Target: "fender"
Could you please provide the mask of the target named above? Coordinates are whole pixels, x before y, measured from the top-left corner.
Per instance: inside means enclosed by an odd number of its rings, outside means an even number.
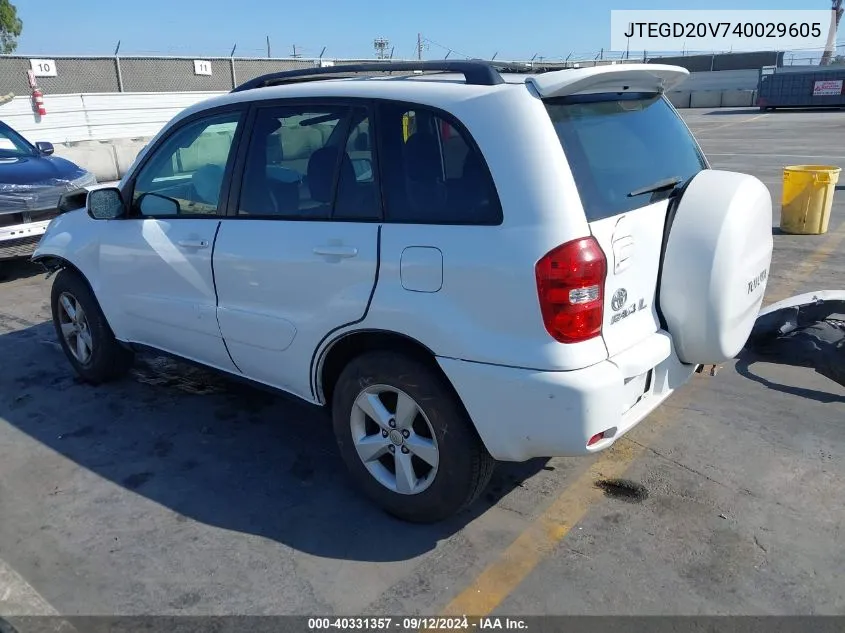
[[[30,260],[41,264],[48,272],[48,277],[61,268],[69,266],[75,268],[85,279],[96,296],[100,288],[99,259],[101,228],[104,222],[90,218],[84,208],[63,213],[54,219],[48,226]]]

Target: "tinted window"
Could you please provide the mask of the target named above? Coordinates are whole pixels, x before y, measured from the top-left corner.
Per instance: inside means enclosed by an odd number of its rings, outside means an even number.
[[[477,149],[473,147],[465,132],[431,110],[417,106],[395,103],[379,105],[380,164],[384,182],[386,213],[388,221],[412,223],[497,224],[501,221],[501,212],[495,188],[485,163]]]
[[[356,219],[377,218],[380,212],[374,177],[368,115],[365,109],[351,109],[347,107],[305,108],[283,106],[259,110],[251,133],[239,205],[239,215],[321,219],[336,218]]]
[[[213,214],[217,212],[227,163],[230,155],[239,118],[239,113],[230,113],[192,122],[180,129],[156,149],[137,177],[133,194],[133,207],[142,215],[206,214]]]
[[[644,206],[666,194],[645,194],[629,197],[629,193],[668,178],[689,179],[705,167],[705,163],[692,137],[680,118],[661,97],[636,95],[623,99],[615,94],[611,97],[591,96],[587,98],[547,101],[547,108],[570,165],[589,221],[605,218]]]

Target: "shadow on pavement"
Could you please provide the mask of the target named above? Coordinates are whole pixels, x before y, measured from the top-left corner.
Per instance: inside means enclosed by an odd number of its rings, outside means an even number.
[[[162,357],[139,356],[130,376],[119,382],[96,387],[80,383],[56,341],[52,325],[48,322],[0,336],[0,416],[24,433],[92,472],[175,512],[179,521],[186,518],[226,529],[258,535],[317,556],[364,561],[398,561],[417,557],[460,529],[545,466],[547,460],[499,465],[486,495],[470,511],[438,525],[409,525],[385,515],[352,488],[337,450],[328,415],[324,410],[230,380],[208,371]]]
[[[745,115],[751,115],[760,113],[760,109],[757,107],[749,107],[745,108],[736,109],[732,108],[721,108],[712,110],[705,113],[704,116],[722,116]]]
[[[8,260],[0,261],[0,283],[10,281],[31,277],[45,273],[44,268],[38,264],[32,262],[27,259],[16,259],[14,260]]]
[[[764,113],[773,114],[801,113],[816,112],[836,112],[841,111],[845,108],[839,107],[824,107],[802,108],[779,108],[774,111],[761,111],[759,107],[748,107],[746,108],[736,109],[718,108],[703,114],[706,116],[720,116],[760,114]]]
[[[796,364],[789,362],[781,363],[775,358],[764,356],[760,356],[748,350],[744,350],[737,358],[735,369],[739,375],[765,386],[770,389],[827,404],[845,402],[845,397],[827,392],[777,383],[756,374],[751,370],[751,366],[758,362],[762,362],[795,366]],[[799,365],[811,368],[813,366]]]

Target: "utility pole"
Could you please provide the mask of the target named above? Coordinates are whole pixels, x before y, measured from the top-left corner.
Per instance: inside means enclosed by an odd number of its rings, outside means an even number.
[[[422,37],[420,33],[418,33],[417,44],[417,54],[418,60],[422,60]]]
[[[835,42],[840,21],[845,10],[843,7],[843,0],[831,0],[831,23],[829,29],[828,37],[824,51],[821,59],[818,65],[828,65],[832,63],[836,54],[836,47]]]
[[[301,57],[301,54],[297,54],[296,49],[296,45],[294,44],[292,45],[293,49],[293,52],[292,57],[295,58]]]
[[[271,49],[269,35],[267,35],[266,38],[267,53],[267,57],[270,58],[271,56]]]

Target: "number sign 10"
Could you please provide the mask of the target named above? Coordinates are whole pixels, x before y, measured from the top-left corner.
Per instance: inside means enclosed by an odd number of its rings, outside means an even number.
[[[57,77],[57,66],[55,60],[49,59],[31,59],[30,62],[33,73],[36,77]]]
[[[205,60],[194,60],[194,71],[195,75],[206,75],[208,76],[212,75],[212,70],[210,62]]]

